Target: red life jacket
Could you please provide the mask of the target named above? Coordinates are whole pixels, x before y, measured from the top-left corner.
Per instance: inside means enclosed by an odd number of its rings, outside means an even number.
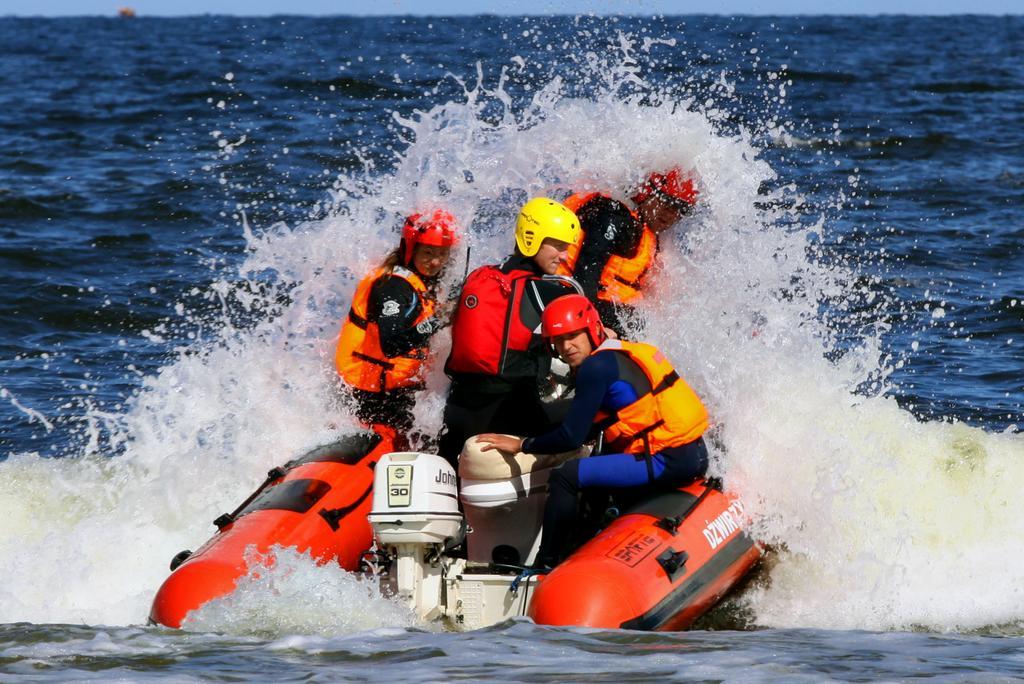
[[[517,357],[527,354],[535,333],[520,320],[519,312],[525,288],[530,280],[540,279],[534,272],[517,269],[505,274],[498,266],[488,265],[474,270],[465,281],[453,319],[451,352],[445,367],[448,374],[479,374],[495,376],[507,375]]]

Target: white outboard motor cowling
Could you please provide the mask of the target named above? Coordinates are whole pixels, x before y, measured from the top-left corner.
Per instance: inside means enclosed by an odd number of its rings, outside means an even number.
[[[462,521],[458,506],[457,479],[454,469],[438,455],[410,452],[397,452],[383,455],[376,465],[372,509],[368,517],[377,538],[383,544],[440,544],[459,535]]]

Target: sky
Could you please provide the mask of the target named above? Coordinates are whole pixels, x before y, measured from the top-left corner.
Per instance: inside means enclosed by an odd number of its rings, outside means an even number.
[[[330,15],[335,14],[366,15],[459,15],[485,13],[506,14],[660,14],[680,15],[691,14],[783,14],[857,14],[861,15],[886,14],[942,15],[955,14],[1024,14],[1024,0],[646,0],[378,0],[372,3],[365,0],[0,0],[0,16],[114,15],[120,6],[130,6],[141,16],[176,16],[202,14],[225,14],[249,16],[280,14]]]

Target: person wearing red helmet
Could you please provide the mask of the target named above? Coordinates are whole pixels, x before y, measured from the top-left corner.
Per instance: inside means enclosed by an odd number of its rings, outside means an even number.
[[[457,241],[458,226],[450,212],[439,209],[428,213],[416,213],[405,218],[400,244],[381,265],[359,283],[350,310],[341,330],[335,358],[338,372],[355,399],[357,416],[366,424],[388,424],[403,432],[412,427],[413,392],[422,387],[422,366],[426,358],[430,338],[447,322],[438,314],[437,292],[440,276],[449,259],[451,248]]]
[[[708,466],[708,453],[702,436],[708,425],[708,415],[703,403],[660,351],[652,345],[607,338],[599,313],[584,295],[566,295],[552,302],[542,314],[542,335],[575,373],[575,396],[561,425],[546,433],[525,439],[492,433],[477,436],[477,441],[487,445],[482,449],[543,454],[563,453],[580,448],[595,427],[603,431],[604,454],[564,462],[552,472],[537,565],[553,567],[566,556],[576,514],[578,493],[590,489],[675,488],[702,476]]]
[[[596,306],[604,321],[623,337],[626,332],[621,313],[626,319],[645,286],[647,275],[653,265],[658,248],[658,235],[692,211],[698,196],[693,177],[679,168],[673,168],[663,172],[653,172],[631,194],[632,207],[604,193],[594,192],[573,194],[563,202],[578,215],[582,230],[582,239],[572,246],[560,274],[573,276]]]

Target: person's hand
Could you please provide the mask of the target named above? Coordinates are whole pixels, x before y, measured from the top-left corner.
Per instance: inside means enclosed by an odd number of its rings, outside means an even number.
[[[494,433],[486,433],[476,436],[477,442],[487,444],[480,450],[483,452],[497,450],[514,454],[520,452],[522,448],[523,439]]]
[[[609,339],[619,339],[618,333],[612,329],[607,327],[604,327],[605,336]]]

